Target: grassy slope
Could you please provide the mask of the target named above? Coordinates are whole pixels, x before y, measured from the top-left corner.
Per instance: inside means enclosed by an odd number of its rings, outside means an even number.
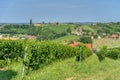
[[[94,53],[93,55],[84,61],[82,62],[77,62],[76,63],[75,58],[67,59],[63,61],[57,62],[55,62],[47,66],[42,69],[40,69],[36,71],[32,71],[29,75],[25,76],[24,80],[72,80],[70,79],[75,80],[118,80],[120,75],[120,65],[119,67],[120,63],[119,62],[120,60],[116,60],[106,59],[106,61],[99,62],[97,57]],[[12,70],[10,71],[13,72],[17,72],[17,75],[14,75],[16,77],[11,77],[12,75],[8,75],[8,72],[6,71],[1,72],[0,70],[0,80],[11,80],[9,79],[11,78],[7,79],[9,77],[13,78],[11,79],[14,80],[21,80],[20,75],[19,75],[21,70],[21,66],[19,62],[19,64],[15,63],[9,66],[8,71]],[[7,77],[6,79],[5,76]]]
[[[94,29],[93,29],[90,27],[86,25],[80,27],[84,28],[82,29],[85,30],[88,31],[86,30],[93,32],[95,32]]]
[[[79,39],[79,36],[73,35],[69,35],[67,36],[61,37],[57,39],[56,39],[52,41],[63,43],[67,43],[65,42],[71,40],[74,41]]]
[[[50,28],[48,29],[52,30],[59,34],[59,33],[66,32],[66,31],[70,26],[71,30],[74,26],[70,25],[61,24],[57,25],[49,25],[45,27]]]
[[[93,42],[93,48],[95,48],[99,49],[103,46],[108,46],[108,48],[120,47],[120,39],[94,39]]]

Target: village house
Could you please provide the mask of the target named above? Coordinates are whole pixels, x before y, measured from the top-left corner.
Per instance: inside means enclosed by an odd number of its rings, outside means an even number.
[[[119,37],[118,36],[117,34],[113,34],[112,33],[111,38],[115,39]]]
[[[94,36],[91,36],[91,39],[94,39]]]
[[[96,37],[99,39],[101,39],[101,36]]]
[[[40,26],[40,23],[34,23],[35,28],[36,27]]]
[[[28,39],[36,39],[36,36],[30,35],[29,34]]]
[[[83,32],[82,33],[82,28],[77,28],[73,33],[79,36],[81,36]]]
[[[1,40],[3,36],[0,34],[0,38]]]
[[[52,24],[55,26],[59,24],[58,22],[53,22]]]
[[[2,24],[1,26],[0,24],[0,28],[3,28]]]
[[[69,46],[75,47],[79,45],[80,44],[82,43],[80,42],[74,42],[73,44],[69,44]],[[91,43],[89,44],[85,44],[86,46],[87,47],[92,50],[92,44]]]

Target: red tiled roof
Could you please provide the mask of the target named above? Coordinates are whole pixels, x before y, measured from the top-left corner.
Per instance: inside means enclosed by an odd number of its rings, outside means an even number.
[[[74,45],[77,46],[81,43],[79,42],[74,42]]]
[[[92,49],[92,44],[86,44],[86,48],[87,47],[90,49]]]
[[[37,37],[30,35],[27,37],[30,39],[35,39]]]
[[[110,37],[115,38],[119,36],[116,34],[112,34],[112,36]]]
[[[70,44],[68,45],[74,47],[80,45],[78,44],[82,44],[79,42],[75,42],[72,44]],[[85,44],[87,48],[88,47],[90,49],[92,49],[92,44]]]
[[[74,42],[73,44],[69,44],[69,46],[77,46],[81,43],[79,42]]]
[[[75,45],[73,44],[69,44],[69,46],[75,47]]]

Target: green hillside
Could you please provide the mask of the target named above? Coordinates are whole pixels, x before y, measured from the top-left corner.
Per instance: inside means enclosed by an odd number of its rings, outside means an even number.
[[[63,43],[67,43],[69,41],[75,41],[79,39],[79,36],[73,35],[69,35],[67,36],[61,37],[53,40],[53,41]]]
[[[112,60],[108,58],[105,61],[99,62],[97,57],[94,53],[93,55],[84,61],[82,62],[77,62],[76,63],[75,58],[73,58],[67,59],[59,62],[55,62],[43,68],[36,71],[31,71],[30,74],[26,75],[23,80],[118,80],[120,75],[120,66],[119,62],[120,60]],[[6,70],[0,71],[0,80],[22,80],[21,77],[21,71],[22,65],[21,65],[22,63],[20,62],[18,63],[13,63],[8,66],[9,67],[3,68]]]
[[[120,39],[94,39],[93,42],[93,48],[95,48],[99,49],[103,46],[108,46],[108,48],[120,47]]]
[[[57,25],[49,25],[45,27],[59,34],[63,32],[66,32],[68,28],[72,28],[71,29],[75,27],[76,26],[71,25],[61,24]]]
[[[88,31],[95,32],[95,30],[89,26],[85,25],[81,26],[84,31]]]

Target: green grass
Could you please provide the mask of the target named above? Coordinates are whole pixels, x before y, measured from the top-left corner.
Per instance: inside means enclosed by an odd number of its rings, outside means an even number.
[[[61,37],[54,40],[52,41],[63,43],[68,43],[66,42],[70,40],[75,41],[79,39],[79,36],[73,35],[69,35],[67,36]]]
[[[48,28],[53,31],[54,31],[59,34],[59,33],[66,32],[66,30],[70,27],[71,28],[75,26],[70,25],[66,25],[60,24],[58,25],[51,25],[45,26]]]
[[[17,75],[17,72],[16,72],[12,70],[7,70],[5,71],[0,71],[0,80],[11,80],[13,77]]]
[[[99,49],[103,46],[107,46],[109,48],[120,47],[120,39],[115,39],[109,38],[111,39],[94,39],[93,42],[93,48],[95,48]]]
[[[120,63],[119,62],[120,60],[112,60],[108,58],[105,58],[107,59],[101,62],[100,63],[96,55],[94,53],[93,55],[84,61],[82,62],[76,62],[75,59],[76,58],[72,58],[57,62],[57,61],[43,68],[36,71],[31,71],[30,74],[26,75],[23,80],[118,80],[120,75],[120,65],[119,67]],[[21,67],[22,67],[20,63],[18,64],[19,63],[15,63],[11,64],[8,68],[7,66],[5,71],[0,71],[0,80],[21,80],[21,74],[20,76]],[[12,72],[10,76],[9,74],[9,70],[11,72]],[[6,72],[7,70],[8,72]],[[15,76],[14,74],[15,72]],[[4,79],[3,77],[4,75]],[[5,77],[6,75],[6,79]]]
[[[88,31],[95,32],[94,29],[93,29],[90,27],[86,25],[82,26],[81,26],[83,30]]]

